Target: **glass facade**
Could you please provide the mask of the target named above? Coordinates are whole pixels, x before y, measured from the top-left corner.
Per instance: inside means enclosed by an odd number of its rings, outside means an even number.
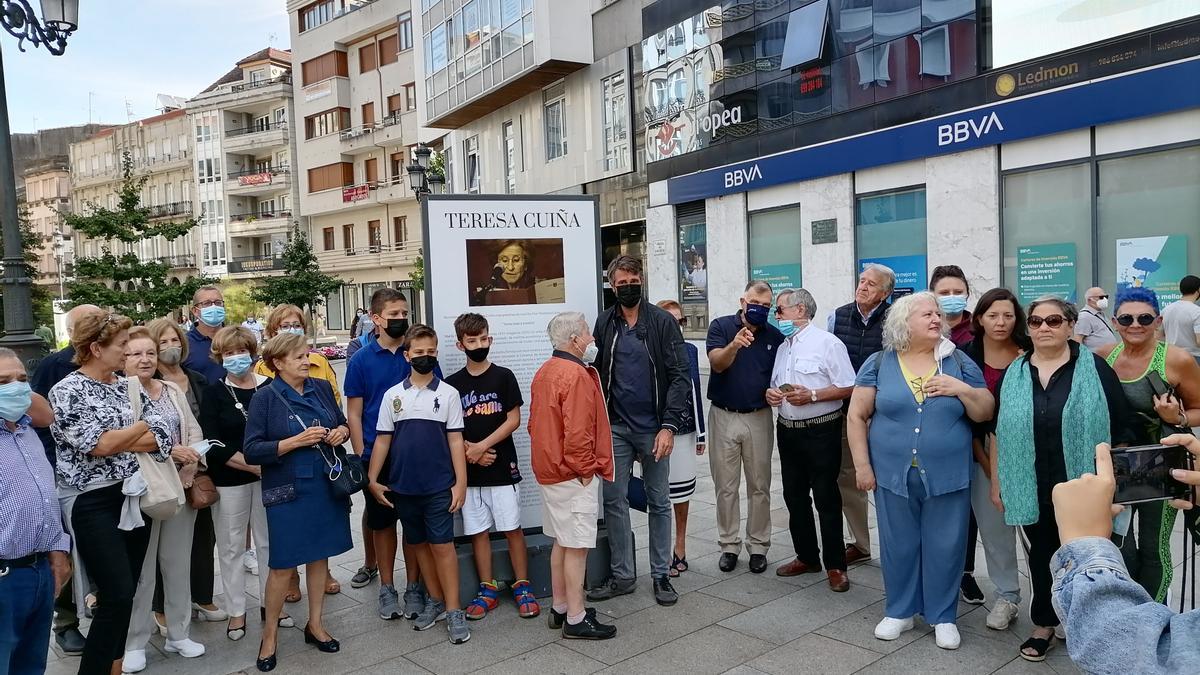
[[[921,187],[857,197],[856,202],[856,238],[858,270],[868,263],[878,263],[890,268],[896,273],[896,285],[894,297],[924,290],[928,280],[927,266],[926,191]]]
[[[802,255],[801,210],[799,205],[765,211],[749,213],[749,263],[751,280],[769,281],[776,292],[789,287],[800,287],[802,283],[801,259]]]

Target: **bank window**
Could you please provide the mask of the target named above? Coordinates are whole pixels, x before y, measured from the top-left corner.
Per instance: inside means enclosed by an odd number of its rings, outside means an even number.
[[[685,337],[699,339],[706,338],[708,327],[707,276],[708,256],[706,234],[706,215],[703,201],[677,206],[679,285],[679,298],[687,324],[683,328]]]
[[[1024,306],[1046,294],[1057,295],[1075,303],[1092,283],[1093,241],[1091,219],[1091,168],[1088,163],[1012,173],[1003,176],[1002,225],[1003,284],[1014,291]]]
[[[856,240],[859,271],[866,263],[878,263],[891,268],[896,274],[896,297],[925,289],[928,281],[926,258],[926,192],[924,187],[859,196],[856,201]]]
[[[771,284],[775,294],[788,287],[799,288],[802,284],[801,268],[802,230],[800,206],[793,206],[752,213],[749,217],[749,253],[750,279],[766,281]]]

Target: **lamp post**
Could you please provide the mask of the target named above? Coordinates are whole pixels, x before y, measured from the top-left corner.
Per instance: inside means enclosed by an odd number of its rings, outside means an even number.
[[[59,303],[63,302],[65,298],[64,289],[63,264],[65,247],[63,233],[60,227],[55,229],[53,236],[53,246],[52,244],[53,255],[56,261],[59,291],[58,297]]]
[[[423,201],[426,195],[433,194],[442,194],[445,186],[445,177],[440,173],[430,170],[429,164],[432,151],[429,147],[420,143],[413,152],[413,162],[406,167],[409,179],[410,188],[419,201]]]
[[[45,353],[45,343],[35,334],[32,301],[32,280],[26,276],[16,200],[16,185],[2,59],[0,57],[0,226],[4,248],[4,272],[0,282],[0,291],[3,295],[4,336],[0,338],[0,345],[14,350],[29,369]],[[26,40],[34,47],[42,46],[53,55],[63,55],[69,36],[77,29],[79,0],[42,0],[42,18],[40,22],[27,0],[0,0],[0,25],[18,40],[18,49],[23,52]]]

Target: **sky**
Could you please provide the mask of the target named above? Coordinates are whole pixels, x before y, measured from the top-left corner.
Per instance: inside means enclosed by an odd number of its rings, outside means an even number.
[[[52,56],[43,48],[26,45],[23,53],[17,49],[17,39],[0,30],[0,52],[3,56],[11,132],[25,132],[86,123],[90,122],[127,123],[127,101],[134,120],[158,114],[157,93],[191,98],[228,72],[238,60],[268,46],[280,49],[289,48],[288,17],[284,0],[80,0],[79,28],[69,39],[64,56]],[[30,2],[40,16],[40,2]]]

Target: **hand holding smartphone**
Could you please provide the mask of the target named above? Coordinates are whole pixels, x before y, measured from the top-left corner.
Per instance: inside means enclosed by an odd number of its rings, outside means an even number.
[[[1127,504],[1176,499],[1191,499],[1192,487],[1177,480],[1171,476],[1171,469],[1192,469],[1192,458],[1184,446],[1156,444],[1152,445],[1111,449],[1111,453],[1116,489],[1113,499],[1113,504]]]

